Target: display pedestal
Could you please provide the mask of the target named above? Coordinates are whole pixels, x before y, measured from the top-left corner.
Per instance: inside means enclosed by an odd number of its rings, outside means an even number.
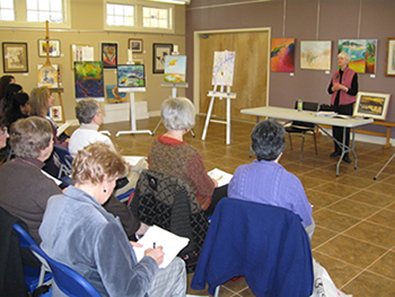
[[[144,134],[146,133],[152,135],[154,134],[149,130],[137,130],[136,118],[135,99],[135,92],[131,92],[129,93],[130,101],[130,114],[131,130],[123,131],[119,131],[116,133],[116,137],[120,136],[118,135],[129,134]]]

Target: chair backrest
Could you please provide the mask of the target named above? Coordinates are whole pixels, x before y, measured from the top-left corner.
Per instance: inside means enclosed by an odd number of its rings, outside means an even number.
[[[39,255],[45,259],[48,263],[52,271],[56,285],[61,291],[69,296],[74,297],[99,297],[101,296],[99,292],[83,277],[78,273],[69,267],[61,263],[56,261],[48,256],[40,247],[36,245],[29,246],[34,253]]]
[[[193,279],[191,287],[198,290],[205,288],[207,282],[209,286],[209,293],[213,295],[216,287],[226,281],[237,276],[245,276],[246,281],[254,295],[258,296],[295,297],[310,296],[312,291],[314,279],[312,261],[311,247],[309,239],[297,215],[286,209],[269,205],[229,198],[223,198],[217,205],[212,218],[199,259]]]
[[[316,102],[303,101],[303,110],[308,111],[318,112],[319,108],[319,104],[320,103]],[[292,126],[304,127],[309,128],[314,128],[316,125],[317,124],[304,122],[298,121],[292,121]],[[296,110],[297,108],[298,101],[296,99],[294,107]]]
[[[26,230],[21,227],[18,223],[14,223],[13,227],[16,231],[19,239],[20,245],[21,246],[26,248],[30,248],[31,245],[38,245]]]
[[[66,176],[71,174],[72,170],[72,164],[73,158],[67,149],[57,145],[54,145],[54,152],[55,154],[58,158],[61,164],[58,176],[59,180],[62,176]]]

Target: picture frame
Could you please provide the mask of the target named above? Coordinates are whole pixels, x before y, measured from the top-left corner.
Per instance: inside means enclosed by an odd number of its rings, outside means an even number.
[[[61,53],[61,49],[60,47],[61,45],[60,40],[56,39],[51,39],[53,40],[49,40],[49,56],[52,57],[60,57]],[[47,55],[46,51],[47,45],[47,40],[45,39],[38,39],[38,53],[39,57],[46,57]]]
[[[143,51],[143,40],[141,39],[129,39],[129,49],[133,50],[131,51],[137,53],[142,53]]]
[[[395,77],[395,38],[388,38],[387,41],[387,51],[386,66],[386,70],[385,75]]]
[[[28,44],[20,42],[2,42],[3,60],[3,73],[28,73]]]
[[[300,68],[310,70],[320,70],[329,71],[331,70],[332,42],[330,41],[300,41]]]
[[[94,52],[94,48],[88,44],[71,44],[71,69],[74,69],[74,62],[90,61],[94,60],[93,56]]]
[[[116,68],[118,63],[118,43],[112,42],[101,42],[101,61],[103,62],[103,66],[105,69],[112,68]]]
[[[117,84],[119,92],[144,92],[146,89],[146,84],[145,65],[141,64],[128,64],[124,65],[117,65]]]
[[[171,54],[173,50],[173,44],[162,44],[154,43],[153,46],[153,73],[156,74],[163,74],[165,69],[165,56],[170,55],[172,55]]]
[[[357,95],[356,103],[354,109],[353,116],[358,116],[381,120],[385,120],[387,113],[391,94],[389,93],[367,92],[363,91],[359,91]]]
[[[49,111],[50,115],[51,118],[56,122],[63,122],[63,113],[62,106],[58,105],[60,106],[54,106],[50,107]]]

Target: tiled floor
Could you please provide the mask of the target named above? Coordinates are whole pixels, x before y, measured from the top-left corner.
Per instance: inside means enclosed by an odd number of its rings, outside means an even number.
[[[321,136],[318,140],[318,157],[314,153],[313,139],[308,137],[305,145],[304,160],[300,162],[300,140],[294,136],[294,151],[288,146],[280,162],[285,168],[299,177],[303,183],[310,202],[314,205],[313,214],[317,227],[312,241],[313,255],[327,270],[339,289],[356,297],[395,296],[395,159],[375,182],[373,178],[394,152],[395,148],[384,149],[379,145],[357,142],[356,147],[358,158],[358,169],[354,171],[353,164],[342,163],[339,177],[335,176],[336,160],[329,157],[333,147],[332,143],[327,137]],[[194,130],[196,138],[186,134],[185,140],[201,151],[207,171],[216,167],[232,173],[240,165],[251,161],[248,155],[250,142],[250,133],[254,124],[243,122],[232,122],[232,145],[225,145],[225,126],[214,123],[210,124],[206,140],[200,140],[204,123],[204,117],[197,117],[197,124]],[[113,134],[112,139],[119,147],[124,155],[146,155],[153,137],[145,134],[114,136],[117,131],[130,129],[128,123],[102,125],[102,129],[108,129]],[[242,278],[241,280],[226,283],[221,287],[220,296],[254,296]],[[160,118],[138,121],[138,129],[153,129]],[[207,291],[195,291],[189,288],[187,293],[197,295],[208,295]],[[165,128],[161,126],[156,135],[164,132]],[[189,283],[192,275],[188,275]]]

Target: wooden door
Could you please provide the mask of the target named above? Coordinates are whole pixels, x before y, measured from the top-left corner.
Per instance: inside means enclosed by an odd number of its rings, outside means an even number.
[[[236,93],[237,97],[231,101],[231,117],[236,119],[255,120],[250,116],[241,114],[239,110],[252,107],[267,106],[267,101],[268,51],[269,35],[268,31],[245,31],[241,32],[229,32],[200,35],[200,104],[199,108],[201,113],[207,113],[210,99],[207,95],[208,91],[213,89],[212,83],[212,73],[214,54],[215,51],[236,51],[233,84],[231,88],[231,92]],[[215,99],[215,103],[212,115],[222,118],[226,118],[226,100]]]

